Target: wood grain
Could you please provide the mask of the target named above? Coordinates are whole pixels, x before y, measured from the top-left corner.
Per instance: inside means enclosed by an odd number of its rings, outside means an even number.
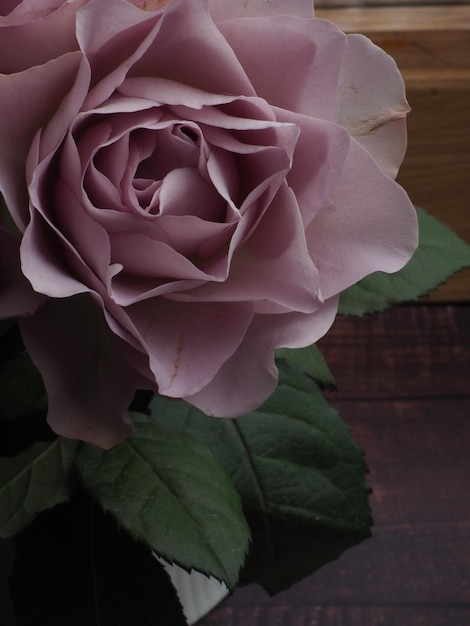
[[[470,444],[470,305],[424,305],[396,308],[382,314],[362,318],[340,317],[320,345],[336,377],[339,390],[329,398],[349,426],[355,438],[364,450],[370,470],[369,481],[373,490],[370,501],[375,521],[373,537],[283,593],[271,598],[256,586],[239,589],[201,622],[201,626],[467,626],[470,622]]]
[[[470,390],[470,323],[467,306],[425,306],[396,307],[379,315],[367,315],[361,318],[350,316],[338,317],[329,333],[318,343],[336,379],[339,390],[337,394],[330,395],[329,399],[369,398],[378,399],[457,397],[468,397]]]
[[[404,7],[381,7],[320,9],[316,11],[317,17],[327,19],[337,24],[344,32],[364,34],[393,56],[401,70],[412,69],[468,69],[470,62],[467,54],[470,44],[468,37],[470,29],[470,5],[447,5],[446,6]]]
[[[459,609],[418,607],[354,607],[300,606],[293,609],[290,605],[280,607],[228,607],[219,611],[217,615],[213,614],[203,621],[204,626],[212,626],[220,624],[227,626],[284,626],[288,624],[292,626],[402,626],[406,625],[415,626],[467,626],[470,622],[470,609],[466,608]]]

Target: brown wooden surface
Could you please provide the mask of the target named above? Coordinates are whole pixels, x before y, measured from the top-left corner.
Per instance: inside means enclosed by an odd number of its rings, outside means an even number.
[[[404,77],[409,101],[412,109],[408,119],[408,150],[397,180],[404,186],[414,203],[422,206],[456,231],[465,240],[470,243],[470,5],[446,5],[441,6],[344,8],[346,9],[319,9],[317,15],[333,21],[347,33],[359,32],[366,35],[395,59]],[[470,301],[470,268],[432,294],[432,301]]]
[[[320,344],[336,378],[340,390],[328,396],[350,427],[354,436],[365,451],[370,470],[369,481],[373,489],[371,501],[375,522],[373,537],[289,590],[271,598],[256,586],[239,589],[201,622],[199,626],[469,626],[470,619],[470,304],[452,306],[426,305],[397,308],[383,314],[361,318],[339,318],[331,332]]]

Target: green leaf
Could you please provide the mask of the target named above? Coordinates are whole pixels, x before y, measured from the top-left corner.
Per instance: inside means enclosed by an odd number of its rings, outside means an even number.
[[[325,359],[316,344],[304,348],[294,349],[283,348],[276,351],[276,358],[286,359],[290,364],[298,367],[314,379],[322,389],[332,390],[336,388],[336,384]]]
[[[470,266],[470,246],[456,235],[452,230],[418,207],[417,209],[420,233],[420,243],[418,249],[408,264],[400,271],[394,274],[387,274],[379,272],[370,275],[343,292],[340,298],[339,313],[359,315],[384,310],[396,304],[415,300],[437,287],[461,269]]]
[[[18,626],[184,626],[186,622],[175,591],[163,567],[152,554],[150,549],[130,536],[84,494],[77,494],[71,501],[43,514],[23,533],[15,539],[17,558],[10,584],[12,598],[16,609]]]
[[[239,497],[230,481],[208,449],[192,436],[173,432],[158,423],[153,418],[134,412],[133,417],[137,434],[107,452],[90,444],[84,445],[78,458],[79,469],[87,487],[99,500],[104,508],[112,512],[123,526],[136,537],[150,544],[157,553],[168,561],[176,563],[187,569],[195,569],[223,581],[232,589],[235,585],[248,547],[249,530],[243,515]],[[165,408],[170,414],[178,405],[170,402]]]
[[[47,509],[67,500],[70,496],[72,468],[79,442],[58,438],[51,442],[38,442],[16,456],[0,458],[0,537],[6,538],[14,535],[30,524],[39,512]]]
[[[19,355],[1,365],[0,372],[0,417],[11,419],[31,412],[35,412],[47,406],[47,398],[41,375],[26,352],[23,352]]]
[[[168,400],[158,397],[153,402],[154,414],[169,427],[195,435],[210,448],[223,466],[241,495],[244,511],[252,531],[252,545],[241,580],[242,584],[259,583],[271,594],[283,590],[369,536],[371,520],[368,504],[369,489],[364,478],[366,468],[363,455],[336,411],[329,406],[319,388],[308,377],[281,363],[279,384],[276,391],[260,409],[246,416],[233,420],[208,417],[182,401],[169,407]]]

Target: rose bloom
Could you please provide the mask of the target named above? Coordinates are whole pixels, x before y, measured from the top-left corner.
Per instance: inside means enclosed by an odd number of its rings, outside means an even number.
[[[127,410],[136,389],[150,389],[168,397],[183,398],[210,415],[235,417],[258,407],[276,388],[275,349],[309,346],[324,334],[334,321],[340,292],[373,271],[397,272],[409,259],[417,245],[416,214],[406,194],[394,179],[405,150],[407,106],[403,82],[392,59],[361,35],[344,35],[332,23],[314,18],[311,0],[178,0],[143,2],[139,0],[6,0],[0,10],[0,188],[10,213],[0,231],[0,316],[18,316],[26,348],[43,376],[49,399],[49,423],[57,433],[110,447],[133,433]]]

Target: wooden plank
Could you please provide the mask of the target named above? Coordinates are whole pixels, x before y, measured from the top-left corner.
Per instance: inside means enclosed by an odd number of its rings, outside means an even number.
[[[470,622],[470,608],[428,607],[343,607],[331,606],[323,607],[299,606],[255,607],[247,607],[229,606],[225,603],[206,618],[199,622],[197,626],[213,626],[217,625],[230,626],[380,626],[467,626]]]
[[[414,525],[422,532],[440,525],[458,525],[465,519],[469,525],[470,497],[469,485],[470,473],[470,398],[437,398],[429,399],[366,401],[345,401],[334,404],[351,430],[354,437],[365,453],[370,472],[368,481],[374,491],[370,500],[376,527],[395,529],[402,527],[407,533]]]
[[[346,606],[366,607],[372,605],[384,607],[418,606],[431,608],[445,605],[457,608],[469,608],[468,561],[464,552],[470,549],[469,522],[460,525],[390,530],[379,528],[371,539],[341,556],[339,560],[327,565],[316,573],[298,583],[286,591],[270,598],[260,587],[254,585],[238,589],[228,603],[232,606],[279,608],[288,605],[294,608],[302,606]],[[414,622],[406,622],[401,626],[414,626]]]
[[[424,5],[428,6],[431,5],[451,5],[468,3],[468,0],[400,0],[400,3],[395,0],[315,0],[314,4],[317,11],[326,8],[339,8],[343,9],[346,7],[358,7],[362,8],[367,7],[378,7],[397,6],[398,4],[401,6],[411,5],[409,6]]]
[[[317,17],[333,21],[346,33],[358,32],[367,36],[393,56],[401,70],[416,68],[420,69],[431,68],[455,69],[470,67],[470,60],[467,55],[470,45],[469,36],[470,26],[470,5],[448,5],[447,6],[405,7],[381,7],[318,9],[316,13]]]
[[[403,72],[407,87],[408,97],[412,110],[408,120],[409,143],[404,162],[397,179],[407,191],[415,204],[425,208],[454,230],[465,240],[470,242],[470,70],[439,70],[423,71],[407,70]],[[432,294],[432,300],[447,301],[470,300],[470,270],[466,270],[448,282],[445,287]],[[467,34],[470,43],[470,30]]]
[[[339,315],[330,331],[318,344],[328,363],[336,380],[338,391],[328,396],[329,400],[355,398],[399,398],[452,396],[468,397],[470,393],[470,305],[440,306],[427,307],[417,306],[397,307],[380,314],[361,317]]]
[[[394,57],[405,79],[408,99],[412,108],[408,126],[409,144],[408,151],[398,177],[398,182],[404,186],[415,204],[421,205],[457,232],[465,241],[470,242],[470,6],[466,5],[419,7],[378,7],[317,10],[317,16],[331,20],[347,33],[359,32],[364,34]],[[447,285],[432,294],[431,301],[470,301],[470,269],[449,280]]]

